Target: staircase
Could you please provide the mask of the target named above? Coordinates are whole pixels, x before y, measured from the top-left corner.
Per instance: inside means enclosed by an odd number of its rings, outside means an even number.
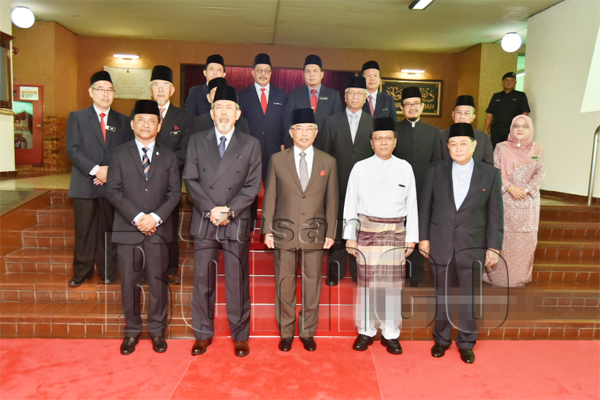
[[[0,264],[3,268],[0,277],[0,338],[122,338],[124,325],[121,309],[121,284],[103,285],[96,276],[78,288],[68,288],[68,282],[71,277],[74,239],[72,203],[66,191],[52,190],[1,217],[2,243]],[[565,203],[549,198],[543,198],[538,246],[535,257],[533,282],[523,289],[485,288],[486,299],[480,324],[480,339],[600,339],[599,303],[600,299],[600,207]],[[250,258],[250,283],[252,304],[251,336],[279,336],[274,314],[275,298],[272,253],[262,245],[256,231],[252,239]],[[181,205],[180,248],[180,270],[182,285],[171,285],[170,323],[166,333],[168,338],[193,338],[191,319],[194,262],[192,241],[188,231],[191,214],[191,203],[185,198]],[[356,285],[347,277],[335,287],[322,286],[318,336],[355,336],[353,297]],[[434,291],[429,280],[429,287],[406,289],[402,295],[404,318],[401,340],[431,339],[435,306]],[[229,336],[225,305],[225,287],[222,258],[219,263],[215,327],[217,336]],[[298,305],[301,303],[301,280],[297,280]],[[148,300],[143,296],[144,313]]]

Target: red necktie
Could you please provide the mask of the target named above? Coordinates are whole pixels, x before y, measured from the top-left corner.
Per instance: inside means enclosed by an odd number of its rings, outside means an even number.
[[[372,116],[374,116],[374,108],[372,100],[373,100],[371,95],[369,95],[368,98],[369,105],[370,111]]]
[[[318,101],[318,97],[317,99],[316,92],[318,92],[314,89],[310,89],[312,94],[310,99],[311,107],[316,114],[316,112]]]
[[[101,127],[103,134],[105,144],[106,142],[106,128],[104,120],[104,117],[107,115],[104,113],[100,113],[100,121]]]
[[[266,114],[268,102],[266,97],[265,90],[266,90],[265,88],[261,88],[261,103],[262,109],[264,114]]]

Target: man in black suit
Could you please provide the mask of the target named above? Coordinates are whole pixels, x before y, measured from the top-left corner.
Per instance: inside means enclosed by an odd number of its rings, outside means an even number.
[[[193,133],[214,129],[215,125],[210,113],[206,113],[193,117]],[[227,86],[227,79],[220,77],[218,77],[211,80],[208,84],[208,91],[206,98],[209,105],[212,105],[215,94],[218,86]],[[241,117],[235,122],[235,126],[242,132],[249,132],[249,127],[246,118]]]
[[[431,351],[433,357],[442,357],[451,344],[451,324],[448,310],[451,306],[450,286],[458,279],[460,295],[460,312],[459,329],[455,339],[464,363],[474,363],[475,356],[472,350],[477,338],[476,308],[473,302],[475,290],[481,292],[482,263],[487,268],[493,268],[498,261],[503,239],[503,212],[501,172],[489,164],[473,161],[473,154],[477,145],[471,124],[457,123],[449,128],[448,147],[452,161],[443,161],[432,166],[427,174],[421,196],[419,211],[419,225],[420,247],[426,257],[430,257],[435,276],[437,304],[434,332],[435,344]]]
[[[316,55],[308,55],[305,60],[304,67],[304,77],[306,85],[295,89],[290,92],[286,106],[285,125],[285,130],[288,131],[291,126],[292,116],[293,110],[301,108],[312,108],[315,114],[315,119],[319,130],[322,129],[326,118],[338,112],[342,111],[342,102],[338,91],[321,85],[324,74],[322,68],[322,60]],[[315,141],[314,146],[319,149],[323,148],[322,138],[319,134]],[[288,148],[294,144],[290,136],[286,136],[285,141],[285,147]]]
[[[367,92],[367,100],[363,108],[364,111],[376,118],[390,117],[395,121],[397,121],[397,113],[394,99],[388,94],[380,92],[381,80],[380,69],[379,64],[375,61],[369,61],[362,65],[361,75],[366,78]]]
[[[152,338],[154,352],[163,353],[168,349],[164,334],[167,324],[168,285],[165,280],[169,266],[169,248],[167,244],[177,240],[174,234],[172,213],[181,200],[181,184],[177,154],[157,141],[157,134],[161,128],[159,104],[152,100],[138,100],[135,106],[131,125],[136,139],[119,147],[111,160],[107,184],[107,196],[116,209],[113,228],[112,240],[117,246],[122,282],[122,306],[126,324],[124,332],[125,336],[120,348],[121,354],[126,355],[134,352],[142,326],[140,295],[142,278],[146,275],[149,289],[149,304],[147,322],[148,330]]]
[[[457,97],[455,104],[455,108],[452,114],[453,123],[467,123],[471,124],[476,117],[474,101],[473,97],[469,95],[462,95]],[[473,157],[476,162],[484,162],[491,165],[494,165],[492,144],[489,135],[484,132],[474,129],[474,133],[477,144]],[[451,159],[447,145],[449,133],[449,129],[440,130],[440,136],[442,143],[442,159],[447,161]]]
[[[265,180],[271,155],[281,150],[284,139],[284,124],[286,100],[286,92],[270,84],[272,73],[272,67],[269,55],[262,53],[256,56],[254,60],[254,67],[252,73],[255,83],[239,92],[239,98],[242,117],[247,119],[249,126],[249,133],[261,142],[262,161],[262,171],[263,183]]]
[[[214,54],[207,57],[207,58],[203,73],[206,78],[206,84],[195,86],[190,89],[185,105],[185,109],[190,113],[197,116],[210,112],[210,103],[208,103],[206,95],[209,93],[208,84],[214,78],[226,76],[225,65],[223,57],[218,54]]]
[[[237,101],[237,94],[234,87],[218,85],[210,114],[215,122],[215,128],[207,132],[194,134],[190,140],[183,177],[194,205],[189,233],[194,237],[195,267],[192,321],[196,339],[192,349],[192,356],[205,353],[214,335],[214,321],[217,266],[219,250],[223,248],[226,285],[227,313],[236,356],[242,357],[249,354],[248,342],[250,327],[249,252],[251,231],[250,216],[250,206],[261,189],[261,161],[260,144],[257,139],[238,130],[234,124],[241,114]]]
[[[420,88],[412,86],[403,88],[401,95],[401,109],[405,115],[405,119],[396,123],[397,145],[394,151],[394,155],[409,162],[414,172],[418,200],[423,186],[425,177],[430,165],[440,160],[442,156],[441,143],[439,129],[420,120],[421,115],[424,109]],[[424,259],[420,252],[415,250],[407,258],[407,266],[406,270],[412,287],[419,287],[424,285]]]
[[[330,250],[328,262],[328,275],[325,283],[330,286],[335,286],[346,273],[346,264],[349,259],[349,268],[352,279],[356,283],[357,275],[356,258],[347,252],[345,242],[342,237],[344,202],[348,181],[352,168],[357,162],[370,157],[374,154],[370,141],[373,125],[373,119],[371,115],[363,110],[367,94],[366,81],[364,77],[351,77],[345,92],[346,109],[327,118],[323,129],[324,143],[323,150],[335,158],[337,163],[339,191],[339,199],[338,222],[336,228],[336,242]]]
[[[116,278],[117,260],[116,248],[110,241],[114,215],[114,209],[107,199],[105,186],[109,165],[114,149],[132,138],[129,120],[126,116],[110,109],[115,93],[110,74],[103,70],[92,75],[88,91],[93,103],[91,107],[70,113],[67,125],[66,147],[68,156],[73,163],[69,191],[69,197],[73,198],[73,205],[75,220],[75,243],[73,267],[73,276],[68,285],[76,288],[93,276],[94,264],[96,264],[104,284],[113,284]]]

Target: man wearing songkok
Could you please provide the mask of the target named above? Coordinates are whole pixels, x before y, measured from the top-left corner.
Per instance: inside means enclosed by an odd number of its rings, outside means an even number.
[[[405,116],[404,120],[396,123],[397,144],[393,154],[397,157],[410,162],[415,177],[417,196],[418,200],[428,168],[434,163],[441,160],[442,146],[439,129],[421,121],[421,115],[424,109],[420,88],[413,86],[403,88],[401,95],[401,108]],[[415,287],[424,286],[424,256],[417,250],[419,245],[407,259],[407,275],[410,279],[410,286]]]
[[[206,78],[206,84],[195,86],[190,89],[185,105],[185,109],[190,113],[197,116],[210,112],[211,106],[206,97],[209,91],[208,84],[212,79],[219,77],[224,78],[226,75],[224,58],[218,54],[214,54],[207,57],[203,73]]]
[[[193,118],[193,131],[194,133],[206,131],[214,128],[215,124],[210,113],[205,113]],[[226,78],[218,77],[211,80],[208,84],[208,91],[206,98],[209,104],[212,105],[215,94],[218,86],[227,86],[228,84]],[[235,127],[242,132],[248,134],[249,128],[246,118],[241,116],[235,123]]]
[[[316,350],[317,345],[313,338],[317,327],[322,276],[323,250],[331,248],[334,240],[336,218],[338,214],[338,188],[335,158],[313,147],[313,143],[318,132],[313,111],[309,108],[293,110],[290,133],[294,143],[293,147],[273,155],[269,165],[262,213],[263,219],[262,230],[265,235],[264,242],[268,248],[274,249],[274,266],[276,285],[275,311],[281,337],[279,349],[285,352],[291,350],[295,330],[296,314],[296,277],[298,261],[301,260],[302,284],[302,306],[298,318],[299,336],[307,352]]]
[[[181,200],[181,183],[177,154],[156,140],[161,127],[159,105],[154,100],[140,100],[135,103],[131,125],[136,139],[117,148],[110,164],[107,185],[108,198],[116,209],[112,239],[117,245],[121,277],[122,304],[125,321],[125,337],[120,347],[121,354],[126,355],[133,353],[142,329],[141,306],[141,282],[146,275],[149,292],[147,327],[152,339],[154,352],[163,353],[168,349],[164,335],[167,324],[168,286],[165,281],[169,263],[169,248],[167,244],[175,241],[172,213]]]
[[[448,311],[457,297],[451,295],[451,285],[458,279],[459,293],[458,302],[460,310],[459,327],[455,340],[460,352],[461,358],[465,363],[473,363],[475,359],[473,351],[478,332],[473,293],[481,291],[482,268],[493,268],[498,261],[503,239],[503,219],[502,184],[500,171],[489,164],[473,160],[473,153],[477,145],[471,124],[458,123],[450,126],[448,146],[452,161],[443,161],[432,166],[427,173],[419,205],[419,247],[431,261],[435,282],[437,300],[434,333],[435,344],[431,350],[432,356],[438,358],[443,356],[451,344],[451,317]]]
[[[351,77],[345,92],[346,109],[327,118],[324,126],[322,135],[325,137],[323,150],[335,158],[337,165],[340,202],[336,235],[337,240],[331,249],[328,261],[328,271],[326,284],[330,286],[336,286],[346,273],[346,265],[349,261],[349,269],[352,279],[355,283],[357,278],[355,257],[347,253],[342,235],[344,200],[349,176],[354,165],[358,162],[373,155],[373,151],[370,141],[373,125],[373,119],[370,114],[362,109],[366,98],[366,82],[364,77]]]
[[[250,207],[261,189],[261,164],[260,142],[251,136],[240,132],[234,125],[241,114],[237,101],[237,91],[231,86],[218,86],[210,112],[216,126],[208,131],[196,133],[190,139],[183,178],[193,205],[190,233],[194,238],[195,271],[192,310],[192,324],[196,340],[192,349],[192,356],[205,353],[214,335],[215,298],[219,251],[223,249],[228,320],[236,356],[242,357],[249,354],[248,342],[250,327],[249,253],[251,232]]]
[[[116,246],[112,244],[111,235],[113,228],[114,209],[106,197],[106,182],[110,160],[114,151],[117,147],[133,138],[129,118],[111,109],[115,91],[110,74],[103,70],[92,75],[88,92],[94,104],[90,107],[70,113],[67,124],[66,145],[67,154],[72,163],[69,195],[73,200],[75,240],[73,266],[73,275],[68,286],[77,287],[92,278],[96,264],[103,284],[111,284],[115,282],[117,269],[117,257]]]
[[[466,123],[471,124],[475,118],[475,106],[473,97],[469,95],[459,95],[456,100],[454,110],[452,113],[452,118],[455,123]],[[489,135],[484,132],[474,129],[474,134],[477,144],[473,157],[475,161],[494,165],[492,144]],[[448,141],[449,129],[440,130],[440,135],[442,142],[442,159],[447,161],[451,160],[449,151],[446,145]]]
[[[492,147],[495,149],[496,144],[507,140],[509,134],[512,121],[514,117],[521,114],[528,115],[530,110],[526,94],[523,92],[515,90],[517,80],[514,72],[508,72],[502,77],[503,91],[494,94],[491,99],[486,111],[488,115],[485,122],[485,127],[484,131],[491,134]]]
[[[388,94],[380,92],[381,80],[380,68],[378,62],[374,61],[368,61],[362,65],[361,75],[366,78],[367,94],[367,100],[363,108],[364,111],[376,118],[389,117],[396,121],[397,121],[397,113],[394,99]]]
[[[239,92],[240,107],[242,112],[242,116],[248,120],[249,128],[248,133],[258,139],[261,144],[262,160],[262,177],[265,182],[269,162],[271,155],[281,150],[284,139],[284,126],[286,99],[285,91],[270,84],[272,73],[272,67],[269,54],[261,53],[255,56],[252,74],[255,83]]]
[[[342,111],[342,104],[339,92],[321,84],[324,74],[322,67],[322,62],[319,56],[310,54],[305,58],[304,69],[304,79],[306,85],[295,89],[290,92],[286,106],[285,126],[288,130],[291,126],[293,110],[300,108],[311,108],[315,115],[315,119],[318,129],[323,129],[324,123],[327,117],[336,113]],[[319,149],[323,148],[321,135],[318,135],[315,141],[314,146]],[[288,137],[285,142],[285,147],[292,147],[292,140]]]
[[[380,322],[382,334],[381,343],[390,354],[402,354],[402,349],[398,340],[402,321],[401,308],[401,294],[404,280],[405,256],[412,252],[418,239],[418,217],[415,181],[412,169],[409,163],[392,155],[396,142],[395,124],[392,118],[374,118],[371,142],[375,155],[357,163],[352,170],[348,183],[344,212],[344,235],[347,251],[357,257],[358,271],[358,289],[356,306],[357,324],[359,334],[353,345],[353,350],[364,351],[373,343],[373,337],[377,334],[376,319]]]

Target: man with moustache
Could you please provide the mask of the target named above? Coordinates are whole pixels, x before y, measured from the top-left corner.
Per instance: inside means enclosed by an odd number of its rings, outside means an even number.
[[[340,197],[336,235],[338,239],[331,249],[328,261],[328,272],[326,284],[330,286],[336,286],[346,273],[346,265],[349,261],[349,269],[353,282],[357,281],[356,259],[353,255],[349,256],[342,236],[344,201],[350,172],[356,163],[373,155],[373,149],[370,143],[370,138],[373,127],[373,119],[369,113],[365,112],[363,108],[367,94],[366,81],[364,77],[351,77],[345,92],[346,109],[327,118],[323,129],[324,143],[323,150],[335,158],[337,164],[339,191]]]
[[[193,117],[193,132],[200,132],[210,130],[215,127],[215,123],[211,117],[211,113],[207,113]],[[227,79],[220,77],[218,77],[211,80],[208,84],[208,92],[206,96],[208,103],[212,105],[215,94],[218,86],[227,86]],[[240,117],[235,123],[235,127],[242,132],[247,133],[249,132],[249,127],[246,118]]]
[[[300,108],[311,108],[315,115],[315,119],[318,129],[323,129],[325,120],[329,116],[342,111],[342,102],[338,91],[321,85],[324,74],[322,68],[322,62],[319,56],[310,54],[305,58],[304,69],[304,78],[306,86],[299,87],[291,91],[288,98],[285,114],[285,126],[288,130],[291,126],[293,110]],[[316,139],[314,146],[319,149],[323,148],[322,139],[319,134]],[[292,143],[291,138],[286,138],[285,143],[286,148],[291,147]]]
[[[147,325],[153,344],[153,351],[163,353],[168,349],[164,335],[167,325],[168,285],[165,281],[165,272],[169,264],[169,243],[176,242],[173,226],[173,211],[181,200],[181,184],[178,157],[169,147],[158,142],[157,135],[161,128],[159,104],[152,100],[140,100],[135,103],[131,125],[136,139],[117,148],[110,164],[107,185],[108,197],[116,209],[112,239],[117,245],[122,284],[122,305],[125,322],[125,336],[120,349],[121,354],[126,355],[133,353],[142,329],[142,320],[140,312],[141,281],[146,276],[148,284],[149,303]]]
[[[380,92],[379,89],[381,85],[381,77],[379,64],[375,61],[369,61],[362,65],[361,74],[366,79],[367,91],[367,101],[362,110],[377,118],[390,117],[395,121],[397,121],[397,113],[394,99],[388,94]]]
[[[250,219],[250,207],[261,189],[261,162],[260,143],[254,137],[240,132],[234,124],[241,114],[235,89],[229,86],[218,86],[212,103],[211,116],[215,122],[215,127],[208,131],[195,134],[190,139],[183,177],[193,205],[190,233],[194,238],[195,268],[192,310],[192,324],[196,338],[191,354],[195,356],[205,353],[214,335],[214,323],[217,264],[219,250],[223,250],[225,269],[227,311],[235,355],[241,357],[249,355],[250,307],[249,268],[249,255],[251,228]]]
[[[207,57],[203,73],[206,78],[206,84],[191,87],[186,101],[185,108],[190,114],[198,116],[210,112],[211,106],[207,99],[207,95],[209,91],[208,85],[211,80],[218,77],[224,78],[226,75],[224,58],[218,54],[214,54]]]
[[[431,350],[432,357],[443,357],[451,342],[452,325],[449,312],[452,306],[451,302],[455,297],[450,294],[450,287],[457,279],[460,293],[459,301],[460,309],[459,327],[455,340],[463,362],[470,364],[476,359],[473,350],[477,337],[477,324],[474,300],[476,291],[481,291],[482,263],[487,268],[493,268],[498,261],[503,239],[504,226],[501,173],[491,165],[473,160],[473,154],[477,145],[472,126],[467,123],[457,123],[450,126],[448,144],[451,161],[444,161],[431,166],[426,176],[419,204],[419,247],[430,260],[436,283],[436,315],[433,335],[435,343]]]
[[[97,267],[103,284],[113,284],[116,278],[117,258],[116,248],[111,241],[111,233],[113,229],[114,208],[106,198],[106,183],[109,163],[115,148],[132,139],[131,129],[128,118],[110,108],[113,101],[115,92],[110,74],[103,70],[92,75],[88,92],[94,104],[90,107],[70,113],[67,124],[66,145],[67,155],[73,164],[68,195],[73,199],[75,239],[73,267],[73,275],[68,286],[77,287],[93,277],[94,263]]]
[[[405,115],[405,119],[396,123],[397,145],[394,151],[394,155],[409,162],[414,172],[418,200],[423,186],[425,177],[430,165],[441,160],[442,156],[440,133],[438,128],[422,122],[420,118],[424,108],[420,88],[413,86],[403,88],[401,95],[401,109]],[[424,285],[424,256],[416,249],[407,259],[407,273],[412,287],[419,287]]]
[[[462,95],[457,97],[454,110],[452,113],[452,118],[455,123],[467,123],[471,124],[476,117],[474,101],[473,97],[469,95]],[[477,144],[473,157],[476,161],[480,162],[482,161],[490,165],[494,165],[492,144],[489,135],[484,132],[474,129],[474,133]],[[440,131],[440,137],[442,141],[442,160],[450,160],[450,154],[447,146],[443,146],[448,142],[449,129]]]
[[[338,203],[338,191],[336,163],[332,157],[312,146],[318,133],[314,113],[310,108],[293,110],[291,133],[294,144],[293,148],[274,154],[269,165],[263,208],[264,223],[261,228],[265,236],[264,242],[267,247],[274,250],[274,266],[276,285],[276,298],[275,311],[281,337],[279,349],[285,352],[291,350],[295,330],[296,314],[296,279],[298,260],[301,260],[302,282],[302,307],[298,317],[299,335],[306,351],[315,351],[317,346],[314,337],[318,321],[322,271],[323,251],[333,246]]]

